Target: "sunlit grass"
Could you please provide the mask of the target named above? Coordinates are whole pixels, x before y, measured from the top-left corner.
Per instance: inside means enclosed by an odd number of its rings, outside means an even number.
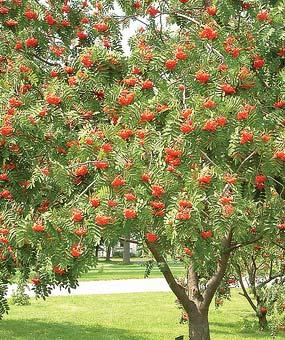
[[[59,297],[49,298],[45,301],[33,299],[31,305],[22,307],[12,306],[10,313],[0,324],[0,340],[33,340],[37,339],[46,340],[98,340],[172,340],[179,335],[184,335],[187,340],[187,326],[179,324],[180,312],[174,304],[175,297],[170,293],[139,293],[135,294],[126,294]],[[226,301],[224,306],[220,310],[211,309],[210,316],[210,324],[213,340],[241,340],[246,339],[259,340],[272,339],[268,333],[259,333],[254,326],[255,319],[246,301],[234,291],[232,301]],[[275,340],[285,339],[284,334],[280,334]],[[248,322],[243,322],[246,317]]]
[[[109,262],[103,261],[105,260],[100,260],[96,268],[83,275],[80,279],[81,281],[104,280],[132,279],[140,279],[144,278],[146,268],[144,264],[145,260],[137,258],[139,259],[132,259],[131,265],[123,265],[121,259]],[[170,266],[175,276],[182,276],[184,273],[184,269],[183,265],[178,262],[170,262]],[[156,264],[150,272],[149,278],[159,278],[163,276]]]

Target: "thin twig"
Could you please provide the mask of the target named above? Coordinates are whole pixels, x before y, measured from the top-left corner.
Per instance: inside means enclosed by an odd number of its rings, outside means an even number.
[[[246,157],[239,166],[237,170],[238,173],[239,171],[244,164],[253,156],[256,154],[256,150],[254,150],[251,154]]]
[[[68,167],[67,168],[67,169],[71,169],[82,165],[92,164],[93,165],[96,160],[91,160],[93,161],[88,161],[79,163],[73,164]]]

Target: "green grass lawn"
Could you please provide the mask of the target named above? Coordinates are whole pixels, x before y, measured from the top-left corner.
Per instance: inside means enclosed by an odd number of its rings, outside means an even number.
[[[179,324],[180,311],[176,307],[174,303],[175,297],[170,293],[140,293],[136,294],[124,294],[72,297],[59,297],[49,298],[45,301],[33,299],[31,306],[11,306],[10,314],[0,322],[0,340],[6,340],[92,340],[173,340],[177,335],[187,335],[187,326]],[[210,322],[213,340],[242,340],[246,339],[257,340],[273,339],[266,333],[259,333],[251,325],[255,322],[252,313],[247,303],[235,291],[231,302],[227,301],[221,309],[217,310],[211,309]],[[275,340],[285,339],[285,334],[280,334]],[[249,318],[249,322],[244,322],[245,317]]]
[[[83,275],[80,279],[81,281],[100,280],[105,280],[128,279],[139,279],[144,278],[146,268],[144,265],[145,260],[140,258],[136,259],[132,259],[131,265],[123,265],[121,259],[113,260],[111,262],[107,262],[103,260],[99,260],[99,262],[96,268]],[[175,276],[179,276],[183,275],[184,271],[183,265],[178,262],[174,262],[170,262],[170,266]],[[158,267],[155,265],[151,271],[149,278],[154,278],[163,277]]]

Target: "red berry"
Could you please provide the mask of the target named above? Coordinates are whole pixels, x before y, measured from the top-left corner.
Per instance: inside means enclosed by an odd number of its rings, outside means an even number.
[[[89,171],[87,166],[85,165],[83,165],[81,166],[75,170],[74,174],[76,175],[74,176],[81,177],[85,176],[87,175]]]
[[[158,185],[152,185],[151,190],[152,190],[151,194],[156,197],[160,197],[165,193],[165,189],[162,186]]]
[[[148,10],[147,8],[147,13],[151,16],[153,17],[157,15],[160,11],[154,7],[153,6],[149,6]]]
[[[252,133],[248,131],[244,130],[245,131],[242,131],[240,139],[240,144],[245,144],[253,141],[253,133]]]
[[[5,136],[11,136],[13,134],[14,130],[12,126],[8,125],[4,126],[3,125],[0,129],[0,135],[7,137]]]
[[[149,174],[145,173],[143,174],[142,174],[141,178],[143,182],[147,182],[146,183],[150,182],[150,178]]]
[[[104,32],[108,31],[109,27],[106,23],[98,23],[94,25],[93,28],[99,32]]]
[[[25,17],[30,20],[36,20],[38,18],[38,14],[32,10],[30,9],[26,9],[26,11],[24,13]]]
[[[207,26],[205,27],[201,30],[199,34],[202,39],[214,40],[215,39],[218,37],[218,34],[216,30],[209,26]]]
[[[204,239],[212,238],[213,236],[213,234],[211,230],[207,230],[209,231],[202,231],[201,233],[201,237]]]
[[[149,122],[154,120],[155,118],[155,114],[152,112],[148,110],[147,110],[143,112],[140,117],[141,118],[141,122]]]
[[[276,101],[273,106],[276,108],[281,109],[285,108],[285,101],[283,100],[279,100],[281,101]]]
[[[158,240],[158,236],[156,234],[152,233],[146,233],[146,238],[149,243],[154,243]]]
[[[136,196],[134,194],[130,193],[126,193],[125,195],[124,193],[124,198],[128,201],[136,201]]]
[[[122,91],[118,99],[118,103],[122,106],[126,106],[132,104],[133,100],[134,102],[135,94],[132,92],[126,91]]]
[[[152,89],[154,86],[153,82],[151,80],[147,80],[143,82],[142,87],[143,90],[150,89]]]
[[[40,278],[34,277],[36,278],[32,278],[31,280],[32,284],[36,286],[40,284],[41,282]]]
[[[170,70],[174,70],[176,68],[177,64],[177,60],[171,59],[170,60],[166,60],[165,65],[166,69],[172,71]]]
[[[95,160],[94,165],[97,169],[104,170],[108,168],[109,167],[109,163],[106,161],[96,161]]]
[[[191,256],[189,257],[193,256],[193,252],[187,247],[184,247],[184,253],[189,256]]]
[[[101,148],[105,153],[108,153],[112,151],[113,149],[112,145],[110,143],[106,143],[102,145]]]
[[[259,309],[260,313],[262,314],[266,314],[268,310],[265,306],[261,306]]]
[[[265,21],[269,19],[269,15],[268,11],[264,10],[263,10],[259,12],[256,17],[257,19],[257,20],[261,21]]]
[[[126,182],[121,176],[116,176],[118,177],[115,177],[111,184],[114,187],[118,187],[123,186],[127,183]]]
[[[70,254],[74,257],[79,257],[81,256],[83,251],[82,250],[81,246],[77,244],[75,244],[71,247]]]
[[[212,176],[210,175],[205,175],[198,178],[198,180],[199,184],[205,185],[206,184],[210,184],[212,180]]]
[[[135,210],[131,209],[124,209],[124,213],[123,213],[125,218],[128,219],[133,219],[137,217],[137,212]]]
[[[133,130],[129,129],[122,129],[124,130],[120,130],[118,134],[122,139],[126,140],[130,138],[134,134]]]
[[[72,216],[72,220],[75,222],[81,222],[83,220],[84,216],[82,211],[80,210],[74,210]]]
[[[62,276],[63,275],[65,274],[65,270],[63,269],[59,266],[55,266],[54,268],[53,266],[53,272],[57,274]]]
[[[180,131],[185,134],[186,134],[190,133],[196,129],[194,127],[192,121],[187,121],[189,122],[182,123],[180,126]]]
[[[187,59],[187,55],[183,50],[182,48],[178,48],[176,53],[175,56],[178,60],[185,60]]]
[[[87,235],[87,231],[88,232],[86,227],[81,227],[77,229],[74,231],[74,234],[80,237],[83,237]]]
[[[226,95],[230,95],[235,93],[236,91],[236,89],[232,86],[228,84],[225,84],[221,85],[222,92],[223,91]]]
[[[88,36],[88,34],[86,32],[82,31],[78,31],[77,34],[76,34],[79,39],[82,40],[86,39]]]
[[[258,69],[262,68],[264,66],[265,62],[265,60],[259,57],[255,57],[254,61],[253,62],[253,68]]]
[[[277,151],[274,155],[274,158],[276,158],[285,162],[285,152],[281,151]]]
[[[32,226],[32,230],[36,232],[44,232],[45,230],[45,226],[44,226],[40,224],[35,224]]]
[[[209,80],[210,78],[210,74],[206,72],[200,70],[200,71],[197,72],[195,76],[196,80],[202,84],[206,84]]]
[[[100,226],[104,226],[110,223],[111,221],[111,217],[109,216],[101,215],[97,215],[95,218],[95,223],[99,225]]]
[[[217,12],[217,8],[214,6],[210,6],[206,8],[207,13],[211,16],[215,16]]]
[[[95,208],[97,208],[100,204],[101,202],[99,198],[91,198],[90,201],[91,206]]]
[[[46,100],[48,104],[53,105],[59,105],[61,102],[61,98],[54,94],[49,94],[46,96]]]
[[[26,39],[25,43],[28,48],[32,47],[33,48],[38,46],[38,40],[36,38],[32,37],[27,39]]]

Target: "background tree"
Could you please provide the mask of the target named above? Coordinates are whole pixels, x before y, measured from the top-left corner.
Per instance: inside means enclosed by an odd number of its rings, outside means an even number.
[[[36,272],[33,280],[37,294],[47,295],[54,284],[75,286],[78,275],[93,263],[95,246],[101,236],[106,240],[130,234],[138,239],[145,238],[145,244],[159,265],[170,287],[189,316],[189,339],[210,339],[208,313],[210,304],[225,276],[234,252],[259,240],[273,238],[284,223],[284,166],[285,162],[284,129],[284,2],[198,1],[177,0],[165,1],[118,1],[123,13],[112,12],[113,1],[91,4],[87,2],[54,3],[20,2],[14,0],[10,5],[1,7],[1,20],[5,35],[0,44],[3,65],[2,126],[2,161],[5,170],[0,202],[6,231],[1,252],[2,282],[18,267]],[[120,33],[123,25],[128,26],[130,20],[140,21],[144,27],[131,39],[131,55],[125,58],[120,45]],[[167,256],[183,256],[187,271],[187,287],[176,281],[166,261]],[[255,236],[248,232],[253,223],[257,229]]]
[[[267,313],[272,309],[273,299],[269,299],[267,294],[268,286],[273,290],[279,291],[277,287],[281,285],[284,278],[285,271],[284,256],[284,250],[280,249],[280,247],[268,242],[262,242],[246,248],[240,253],[237,251],[234,267],[235,265],[238,280],[242,289],[242,295],[246,298],[258,318],[260,330],[268,328]],[[251,232],[255,233],[255,228],[253,227]],[[269,300],[270,306],[267,305],[268,301]]]

